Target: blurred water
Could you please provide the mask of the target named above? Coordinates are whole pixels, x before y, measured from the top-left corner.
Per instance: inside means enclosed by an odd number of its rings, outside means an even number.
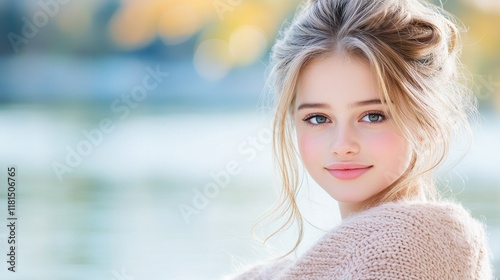
[[[1,279],[126,279],[126,275],[138,279],[216,279],[232,271],[241,263],[248,263],[265,257],[266,253],[251,240],[250,226],[273,201],[273,180],[269,138],[266,137],[269,125],[263,116],[253,111],[235,109],[223,112],[207,112],[192,108],[184,110],[171,108],[156,109],[140,108],[123,121],[113,119],[114,131],[103,134],[102,140],[71,172],[65,173],[59,182],[52,167],[53,161],[64,162],[68,152],[67,147],[74,149],[86,139],[81,130],[93,131],[107,114],[106,109],[92,109],[88,107],[58,108],[19,107],[11,106],[0,110],[0,161],[2,170],[12,163],[18,166],[18,272],[14,274],[6,271],[6,264],[0,266]],[[500,219],[499,215],[500,149],[498,145],[500,121],[499,117],[489,116],[482,122],[470,153],[454,171],[446,175],[457,198],[463,201],[473,214],[487,223],[497,272],[500,268],[500,243],[492,237],[500,235]],[[339,220],[335,205],[313,183],[305,200],[314,200],[313,206],[303,206],[307,217],[323,229],[328,229]],[[189,216],[187,223],[178,207],[182,205],[191,206],[198,193],[228,170],[230,163],[237,164],[238,173],[229,176],[226,186],[215,193],[198,213]],[[6,192],[3,185],[0,196],[0,224],[6,221]],[[308,229],[304,248],[322,234],[320,230]],[[7,252],[6,231],[0,229],[0,253]]]

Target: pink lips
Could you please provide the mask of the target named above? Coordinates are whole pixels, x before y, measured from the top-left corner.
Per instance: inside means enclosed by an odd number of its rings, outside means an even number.
[[[374,165],[366,165],[354,163],[337,163],[324,167],[331,175],[340,180],[351,180],[355,179],[359,177],[369,170]]]

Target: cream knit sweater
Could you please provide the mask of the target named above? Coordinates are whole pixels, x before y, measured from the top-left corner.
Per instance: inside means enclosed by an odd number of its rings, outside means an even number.
[[[491,279],[492,275],[488,249],[483,225],[472,218],[468,212],[460,205],[448,202],[431,203],[415,202],[398,202],[384,204],[354,215],[344,220],[342,224],[330,231],[302,256],[296,260],[285,260],[252,268],[233,279],[441,279]]]

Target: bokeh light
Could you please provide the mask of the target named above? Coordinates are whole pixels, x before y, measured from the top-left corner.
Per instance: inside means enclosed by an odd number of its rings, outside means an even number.
[[[198,36],[193,63],[201,77],[211,80],[219,80],[225,77],[233,67],[240,67],[253,63],[262,58],[270,45],[283,19],[295,6],[299,1],[295,0],[291,1],[280,0],[272,1],[206,1],[188,0],[184,1],[176,0],[163,1],[159,0],[150,0],[145,2],[123,1],[123,5],[112,18],[109,29],[114,42],[122,48],[131,50],[145,47],[150,44],[158,37],[167,45],[173,45],[182,44],[194,36]],[[206,71],[208,65],[214,65],[216,70]]]
[[[229,49],[233,62],[237,65],[246,65],[256,60],[261,57],[266,49],[267,43],[264,32],[261,30],[253,26],[241,26],[231,34],[229,41]]]
[[[218,80],[224,77],[228,72],[231,66],[227,56],[228,52],[228,43],[222,40],[213,39],[207,40],[201,43],[196,50],[193,61],[194,61],[194,66],[199,75],[204,78],[208,80]]]

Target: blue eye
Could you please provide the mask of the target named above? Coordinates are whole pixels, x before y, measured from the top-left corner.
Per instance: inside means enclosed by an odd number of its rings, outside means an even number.
[[[310,115],[312,116],[308,116],[302,120],[304,121],[308,124],[313,125],[320,125],[326,123],[331,122],[327,117],[320,115]]]
[[[368,113],[364,115],[361,120],[364,122],[371,123],[378,123],[382,122],[387,119],[386,118],[382,113]]]

